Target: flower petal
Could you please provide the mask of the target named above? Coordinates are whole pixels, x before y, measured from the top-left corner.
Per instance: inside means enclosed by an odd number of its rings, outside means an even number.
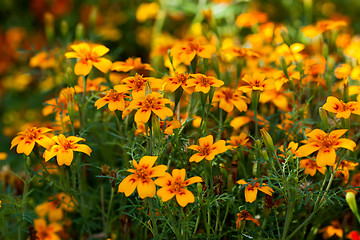
[[[127,197],[131,195],[133,193],[137,186],[139,181],[135,176],[134,174],[128,176],[119,184],[118,191],[118,192],[122,192],[125,193],[126,198]]]
[[[140,179],[137,186],[137,190],[140,197],[141,198],[143,199],[147,197],[154,197],[154,196],[156,192],[156,187],[154,183],[154,181],[149,178],[145,178],[147,179]]]
[[[57,161],[60,166],[64,164],[68,166],[70,166],[71,163],[73,159],[73,151],[70,149],[66,150],[64,149],[60,149],[57,154]]]
[[[336,157],[336,153],[334,148],[332,147],[326,148],[328,147],[324,147],[320,149],[316,157],[316,162],[319,167],[323,167],[327,165],[329,166],[333,166],[335,162]]]
[[[193,193],[186,189],[181,189],[180,193],[177,193],[176,195],[176,199],[178,203],[181,207],[185,207],[188,203],[193,203],[195,200]]]

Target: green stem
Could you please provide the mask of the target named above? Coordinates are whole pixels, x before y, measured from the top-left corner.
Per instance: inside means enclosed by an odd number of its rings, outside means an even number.
[[[157,225],[155,218],[155,215],[153,209],[152,198],[147,198],[148,203],[150,212],[150,216],[152,224],[152,229],[151,227],[152,231],[153,237],[155,239],[159,239],[159,237]]]
[[[27,156],[26,159],[26,164],[24,180],[23,179],[24,184],[24,188],[21,202],[22,220],[22,222],[25,218],[25,214],[27,209],[27,200],[29,188],[29,184],[30,180],[29,181],[30,169],[31,161],[29,156]],[[21,224],[18,229],[18,238],[19,240],[22,239],[22,234],[23,224]]]
[[[288,205],[285,221],[283,232],[282,239],[285,240],[286,238],[287,233],[290,226],[290,224],[292,220],[293,213],[295,205],[295,200],[291,200],[291,194],[288,199],[289,199],[290,203]]]
[[[106,237],[108,237],[108,235],[110,228],[110,214],[112,206],[113,199],[114,195],[114,188],[111,188],[111,192],[110,199],[109,203],[108,208],[106,219],[106,228],[105,226],[106,233]]]

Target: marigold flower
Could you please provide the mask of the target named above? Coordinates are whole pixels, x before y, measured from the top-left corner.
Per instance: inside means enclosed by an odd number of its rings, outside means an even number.
[[[188,83],[189,75],[188,73],[183,73],[175,72],[175,76],[173,77],[169,77],[165,78],[166,85],[164,87],[166,91],[174,92],[175,91],[181,86],[184,91],[189,94],[190,94],[193,92],[193,88],[188,86],[187,81]]]
[[[46,217],[47,216],[50,222],[54,222],[59,221],[63,219],[63,212],[64,210],[70,212],[72,212],[74,208],[74,199],[64,193],[59,193],[54,197],[49,198],[49,201],[43,203],[37,206],[36,205],[35,211],[38,216],[42,218]]]
[[[158,157],[156,156],[145,156],[140,159],[139,164],[134,159],[133,162],[134,169],[132,169],[126,171],[133,173],[125,178],[119,185],[118,192],[123,192],[127,198],[129,196],[137,189],[139,196],[143,199],[147,197],[154,197],[156,191],[156,187],[153,180],[150,178],[164,176],[168,166],[163,165],[159,165],[154,167],[153,166]]]
[[[360,104],[359,102],[351,101],[347,103],[345,103],[341,100],[337,99],[336,97],[330,96],[327,99],[326,103],[323,105],[323,109],[327,110],[329,112],[336,113],[336,117],[338,118],[342,118],[347,119],[350,117],[351,113],[355,114],[360,115]]]
[[[262,12],[256,11],[252,11],[250,12],[244,13],[239,15],[236,20],[236,22],[237,26],[242,27],[251,27],[256,24],[261,23],[263,23],[267,21],[267,14]]]
[[[167,117],[171,117],[173,115],[173,111],[169,108],[164,105],[167,104],[172,104],[172,102],[168,99],[162,98],[160,94],[161,93],[151,93],[153,94],[143,95],[139,95],[135,96],[133,100],[131,101],[129,106],[128,109],[138,109],[136,113],[134,118],[135,122],[143,122],[145,123],[149,121],[152,112],[156,115],[162,120],[163,120]]]
[[[244,210],[241,211],[241,212],[237,214],[236,227],[237,228],[241,227],[240,226],[240,222],[242,221],[246,221],[247,220],[251,221],[260,227],[260,224],[258,220],[254,219],[248,211]]]
[[[212,134],[207,136],[199,139],[199,145],[192,145],[187,148],[188,149],[194,150],[198,152],[192,155],[189,160],[190,162],[194,162],[195,161],[197,163],[201,161],[205,158],[207,160],[213,160],[216,155],[224,152],[228,150],[230,148],[229,147],[225,145],[225,140],[220,140],[214,143],[213,142],[213,138]]]
[[[106,82],[106,79],[102,77],[100,77],[93,79],[94,80],[87,78],[86,81],[86,92],[96,91],[100,91],[101,85],[101,84]],[[82,76],[81,75],[78,79],[77,85],[74,86],[74,88],[77,93],[81,93],[84,92],[84,80]]]
[[[358,167],[358,164],[359,163],[350,161],[343,160],[339,163],[338,168],[335,174],[335,177],[339,177],[341,174],[341,177],[344,183],[348,182],[349,178],[349,170],[354,170],[357,165]],[[335,166],[338,164],[336,163],[333,165]]]
[[[44,151],[43,158],[44,156],[46,162],[48,161],[55,156],[57,156],[57,162],[60,166],[64,164],[68,166],[70,166],[71,163],[73,159],[73,151],[83,152],[84,153],[90,156],[90,153],[93,151],[87,145],[83,144],[78,144],[77,142],[81,141],[85,141],[85,139],[78,137],[72,136],[66,137],[62,134],[53,137],[53,140],[57,143],[48,149]]]
[[[224,82],[215,78],[215,77],[203,75],[204,74],[190,74],[191,77],[187,82],[188,87],[192,87],[195,86],[195,92],[202,92],[205,94],[209,92],[211,86],[212,87],[219,87],[225,84],[224,83]]]
[[[109,50],[108,48],[102,45],[97,45],[84,43],[76,44],[70,46],[76,52],[69,52],[65,53],[65,58],[76,58],[80,59],[75,65],[74,71],[76,75],[83,75],[85,76],[89,74],[93,66],[100,70],[101,72],[106,73],[110,69],[112,65],[111,61],[105,58],[101,57],[106,54]]]
[[[227,142],[229,145],[230,143],[231,149],[234,149],[240,146],[245,147],[247,147],[249,144],[249,140],[250,140],[248,136],[245,132],[240,132],[242,133],[238,136],[231,136],[229,141],[228,139]]]
[[[132,77],[128,77],[122,80],[123,84],[117,85],[115,86],[117,91],[119,92],[132,91],[132,94],[145,94],[145,87],[147,83],[147,81],[151,89],[155,91],[161,89],[163,83],[164,82],[160,79],[149,77],[143,77],[142,75],[136,74],[136,75]]]
[[[12,140],[10,149],[17,145],[17,153],[23,153],[27,155],[30,155],[35,145],[35,143],[37,143],[45,148],[48,148],[56,142],[49,137],[48,137],[46,133],[53,130],[45,127],[38,128],[36,127],[28,127],[25,132],[19,132],[16,137]]]
[[[341,79],[343,79],[349,76],[351,72],[351,66],[348,64],[340,64],[339,67],[338,65],[334,71],[334,75],[335,73],[336,78]]]
[[[237,89],[244,92],[246,92],[245,93],[253,91],[262,91],[270,89],[272,89],[275,87],[274,82],[274,80],[270,79],[266,79],[266,74],[262,73],[255,72],[252,76],[247,74],[241,79],[245,82],[246,82],[246,85],[241,86]]]
[[[317,173],[315,172],[318,171],[324,175],[326,170],[326,168],[325,166],[321,167],[317,165],[316,161],[315,161],[311,159],[303,159],[305,160],[300,160],[299,165],[300,168],[304,168],[304,173],[313,176]]]
[[[171,49],[170,51],[173,58],[173,62],[175,67],[179,65],[180,63],[184,63],[186,65],[190,65],[195,56],[197,55],[202,58],[211,58],[212,54],[216,52],[216,47],[210,44],[203,44],[203,41],[201,40],[190,39],[179,43],[174,45]]]
[[[234,108],[234,106],[241,112],[243,111],[247,111],[247,105],[250,101],[247,97],[240,95],[242,94],[238,91],[233,92],[235,91],[233,89],[226,87],[221,87],[221,88],[217,90],[214,94],[213,102],[218,102],[219,100],[219,107],[227,112],[231,112]]]
[[[45,116],[55,112],[55,113],[59,113],[63,115],[64,117],[68,112],[68,106],[69,102],[68,101],[69,99],[67,98],[69,90],[68,88],[63,88],[60,92],[58,98],[53,98],[46,101],[45,102],[45,106],[42,110],[42,114]],[[74,111],[78,110],[78,106],[77,106],[74,101]]]
[[[339,237],[341,239],[343,236],[343,232],[342,227],[339,222],[339,221],[335,220],[337,221],[332,221],[330,226],[327,226],[319,230],[320,231],[318,232],[323,234],[323,238],[326,239],[330,238],[335,235]]]
[[[55,222],[48,224],[47,223],[45,219],[40,218],[38,219],[34,219],[34,226],[36,233],[36,235],[37,239],[42,240],[59,240],[61,239],[59,235],[57,233],[63,230],[63,228],[60,224]]]
[[[328,134],[323,131],[319,129],[316,129],[307,134],[309,140],[302,141],[306,143],[306,144],[300,147],[298,150],[299,157],[307,156],[316,151],[319,151],[316,157],[316,162],[319,167],[323,167],[327,165],[329,166],[333,166],[335,162],[336,156],[336,150],[339,148],[345,148],[351,151],[356,147],[356,143],[349,139],[343,138],[339,139],[348,129],[335,130]]]
[[[128,72],[132,70],[138,71],[139,70],[145,70],[154,71],[150,64],[144,63],[141,62],[141,58],[129,58],[125,61],[117,61],[112,64],[112,68],[111,69],[112,71],[123,72]]]
[[[248,183],[242,179],[238,181],[237,182],[237,183],[242,185],[246,185],[245,190],[245,198],[246,202],[250,202],[251,203],[255,201],[256,199],[258,190],[259,190],[268,195],[272,196],[273,191],[274,192],[267,184],[264,183],[263,182],[261,188],[259,182]],[[256,180],[256,179],[257,178],[253,179]]]
[[[203,181],[201,177],[195,176],[197,177],[192,177],[186,180],[185,181],[186,173],[185,169],[172,169],[172,175],[166,172],[164,176],[159,178],[155,180],[155,184],[161,187],[157,192],[157,194],[163,202],[165,202],[171,199],[175,196],[178,203],[181,207],[185,207],[189,203],[193,203],[195,200],[193,193],[189,191],[186,187],[191,184]]]
[[[110,89],[106,94],[105,96],[97,100],[94,105],[95,106],[99,109],[106,105],[107,104],[110,111],[121,110],[119,111],[124,111],[126,105],[125,102],[125,98],[131,98],[125,94],[127,93],[117,91],[118,87],[118,85],[113,88],[115,89]]]
[[[50,54],[46,52],[40,52],[38,53],[30,59],[30,63],[29,64],[31,68],[39,67],[40,69],[44,69],[55,68],[56,66],[56,60],[53,54]]]
[[[226,55],[228,55],[232,57],[243,58],[249,57],[254,58],[259,58],[260,56],[260,54],[255,51],[251,50],[253,49],[244,48],[233,46],[229,47],[227,47],[222,50],[222,53]]]

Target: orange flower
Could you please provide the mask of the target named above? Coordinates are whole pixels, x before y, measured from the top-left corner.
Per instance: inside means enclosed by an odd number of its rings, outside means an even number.
[[[193,203],[195,200],[193,193],[189,191],[186,187],[191,184],[203,181],[201,177],[195,176],[197,177],[192,177],[186,180],[185,181],[186,173],[185,169],[172,169],[172,175],[166,172],[164,176],[159,178],[155,180],[155,184],[161,187],[157,192],[157,194],[163,202],[169,201],[171,199],[175,196],[178,203],[181,207],[185,207],[189,203]]]
[[[151,93],[153,94],[143,95],[139,94],[139,95],[134,96],[134,98],[130,103],[128,109],[137,109],[139,108],[136,113],[134,119],[136,123],[141,122],[147,123],[149,120],[152,112],[156,115],[162,120],[163,120],[167,117],[171,117],[173,115],[173,111],[169,108],[164,105],[167,104],[172,104],[172,103],[169,99],[165,99],[161,97],[160,93]]]
[[[356,143],[349,139],[343,138],[339,139],[348,129],[335,130],[328,134],[323,131],[319,129],[316,129],[307,134],[310,140],[303,140],[306,144],[300,147],[298,150],[299,157],[307,156],[311,154],[316,151],[319,151],[316,157],[316,162],[319,167],[323,167],[327,165],[329,166],[333,166],[335,162],[336,156],[336,150],[339,148],[345,148],[351,151],[356,147]]]
[[[325,166],[321,167],[319,167],[315,161],[311,159],[303,159],[305,160],[300,160],[300,168],[304,168],[304,173],[307,174],[311,174],[309,175],[313,176],[315,175],[317,170],[324,175],[326,170],[326,168]]]
[[[37,143],[45,148],[48,148],[55,143],[52,139],[45,134],[46,133],[53,130],[45,127],[38,128],[36,127],[28,127],[25,132],[19,132],[16,137],[12,140],[10,149],[17,145],[17,153],[23,153],[27,155],[31,155],[30,154],[33,149],[35,145],[35,143]]]
[[[175,77],[169,77],[165,78],[166,85],[164,87],[166,91],[174,92],[175,91],[181,86],[186,93],[190,94],[193,92],[193,88],[189,87],[187,83],[188,82],[189,74],[187,73],[181,73],[175,72]]]
[[[219,102],[219,107],[227,112],[231,112],[234,108],[234,105],[240,112],[244,111],[247,111],[247,103],[249,103],[249,99],[245,96],[241,96],[241,93],[238,91],[233,92],[235,90],[227,87],[223,87],[219,89],[214,93],[214,97],[213,101],[216,102],[220,101]]]
[[[50,54],[46,52],[40,52],[38,53],[30,59],[30,63],[29,64],[31,68],[39,67],[40,69],[44,69],[55,68],[56,66],[56,60],[53,54]]]
[[[83,152],[84,153],[90,156],[90,153],[93,151],[87,145],[83,144],[77,144],[77,142],[81,141],[85,141],[85,139],[79,137],[71,136],[67,137],[67,138],[62,134],[58,135],[60,136],[54,136],[53,139],[57,143],[51,147],[44,152],[43,157],[44,157],[46,162],[48,161],[55,156],[57,156],[57,162],[60,166],[64,164],[68,166],[70,166],[71,163],[73,159],[73,151]]]
[[[123,72],[128,72],[132,70],[136,70],[134,71],[141,70],[145,70],[154,71],[154,70],[150,65],[150,64],[143,63],[141,62],[141,58],[137,58],[133,59],[134,58],[129,58],[125,61],[117,61],[112,64],[112,71]]]
[[[339,67],[338,65],[334,71],[334,75],[335,73],[336,78],[341,79],[347,78],[350,75],[351,71],[351,66],[348,64],[340,64]]]
[[[195,161],[197,163],[201,161],[205,158],[207,160],[213,160],[216,155],[224,152],[228,150],[230,148],[224,145],[226,144],[225,140],[220,140],[214,143],[213,142],[213,138],[212,134],[207,136],[199,139],[199,145],[192,145],[187,148],[198,152],[191,156],[189,160],[190,162],[194,162]]]
[[[256,72],[251,76],[252,75],[245,74],[245,75],[242,79],[246,84],[242,86],[241,86],[237,89],[246,93],[254,90],[257,91],[262,91],[270,89],[272,89],[275,87],[274,82],[274,80],[270,79],[266,79],[266,74]]]
[[[231,145],[231,149],[234,149],[240,146],[245,147],[247,147],[249,144],[249,139],[248,135],[244,132],[240,132],[242,133],[238,136],[231,136],[229,141],[228,139],[227,142],[227,143]]]
[[[323,238],[326,239],[330,238],[335,235],[342,239],[343,235],[343,231],[341,226],[339,222],[339,221],[335,220],[337,221],[332,221],[330,226],[327,226],[319,230],[319,233],[323,233]]]
[[[251,216],[252,215],[247,212],[249,211],[243,210],[241,212],[237,214],[236,227],[237,228],[241,227],[240,226],[240,222],[243,221],[247,220],[251,221],[260,227],[260,224],[258,220],[255,219]]]
[[[263,182],[261,188],[259,182],[256,182],[248,183],[242,179],[238,181],[237,182],[237,183],[242,185],[246,185],[245,190],[245,198],[246,202],[250,202],[251,203],[255,201],[256,199],[258,190],[262,191],[263,192],[268,195],[272,196],[273,191],[274,192],[268,185],[264,183]],[[256,180],[256,179],[257,178],[253,179]]]
[[[358,167],[358,164],[359,163],[350,161],[342,160],[339,165],[337,170],[335,174],[335,177],[339,177],[341,174],[341,177],[344,183],[346,183],[348,181],[349,177],[349,170],[354,170],[357,165]],[[336,163],[333,165],[335,166],[338,164]]]
[[[63,227],[58,223],[52,222],[54,223],[48,224],[47,224],[46,220],[41,218],[39,219],[34,219],[34,226],[36,233],[36,235],[37,239],[42,240],[59,240],[61,239],[57,233],[63,230]]]
[[[132,169],[126,171],[133,173],[125,178],[119,185],[118,192],[124,192],[127,198],[129,196],[137,189],[139,196],[143,199],[147,197],[154,197],[156,191],[156,187],[153,180],[150,178],[164,176],[168,166],[163,165],[159,165],[154,167],[153,166],[158,157],[156,156],[145,156],[140,159],[139,164],[134,159],[133,162],[134,169]]]
[[[188,87],[192,87],[195,86],[195,92],[202,92],[205,94],[209,92],[211,86],[212,87],[219,87],[225,84],[224,83],[224,82],[215,78],[215,77],[203,75],[204,74],[190,74],[191,78],[187,81]]]
[[[329,112],[336,113],[336,117],[338,118],[342,118],[347,119],[350,117],[351,113],[355,114],[360,115],[360,103],[358,102],[353,101],[346,103],[345,103],[341,100],[337,99],[336,97],[330,96],[327,98],[327,102],[323,105],[323,109],[327,110]]]
[[[97,45],[84,43],[76,44],[70,46],[76,52],[69,52],[65,53],[65,58],[76,58],[80,59],[75,65],[74,71],[76,75],[83,75],[85,76],[89,74],[93,66],[100,70],[101,72],[106,73],[110,69],[112,65],[111,61],[105,58],[101,57],[106,54],[109,50],[108,48],[102,45]]]
[[[86,92],[95,91],[100,91],[101,84],[106,82],[106,79],[101,77],[99,77],[92,80],[88,78],[86,80]],[[82,76],[81,75],[78,79],[77,85],[74,86],[75,91],[78,93],[82,93],[84,90],[84,80]]]
[[[261,23],[263,23],[267,21],[267,14],[262,12],[256,11],[252,11],[250,12],[244,13],[239,15],[236,20],[236,22],[237,26],[242,27],[251,27],[256,24]]]
[[[64,210],[70,212],[74,211],[74,199],[64,193],[59,193],[54,197],[49,198],[49,201],[43,203],[37,206],[36,205],[35,211],[38,216],[42,218],[46,217],[47,216],[50,222],[54,222],[59,221],[63,219],[63,212]]]
[[[233,46],[225,48],[222,51],[223,54],[228,55],[232,57],[245,58],[245,57],[258,58],[260,57],[260,54],[252,50],[247,48],[244,48]]]
[[[211,58],[212,54],[216,53],[216,47],[210,44],[203,44],[203,41],[201,40],[190,39],[179,43],[174,45],[171,49],[170,51],[173,58],[173,62],[175,67],[179,65],[180,63],[184,63],[186,65],[190,65],[195,56],[197,55],[202,58]]]
[[[123,85],[117,85],[115,89],[119,92],[132,91],[132,94],[137,93],[145,94],[145,86],[147,82],[148,82],[152,90],[160,90],[163,83],[163,81],[159,79],[150,77],[143,77],[143,76],[136,73],[136,75],[132,77],[128,77],[122,80]]]
[[[124,111],[125,107],[125,98],[130,98],[129,96],[125,95],[127,93],[122,92],[118,92],[117,89],[119,85],[118,85],[113,88],[115,89],[110,89],[105,96],[97,100],[94,105],[95,106],[99,109],[106,105],[107,104],[110,111],[121,110],[119,111]]]
[[[174,120],[170,121],[166,121],[166,123],[165,125],[165,121],[160,121],[160,128],[165,134],[169,135],[173,134],[173,130],[181,127],[181,122],[178,120]]]
[[[58,98],[53,98],[46,101],[44,102],[45,106],[42,110],[42,114],[45,116],[46,116],[55,112],[56,113],[62,114],[64,117],[68,112],[68,101],[69,99],[67,98],[69,90],[69,88],[63,88],[60,92]],[[73,106],[75,107],[74,110],[76,111],[78,110],[78,106],[77,105]]]

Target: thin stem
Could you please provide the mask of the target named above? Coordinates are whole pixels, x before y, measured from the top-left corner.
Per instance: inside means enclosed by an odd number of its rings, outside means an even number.
[[[111,191],[110,200],[109,202],[107,214],[106,219],[106,228],[105,226],[106,233],[106,237],[108,237],[108,235],[110,228],[110,212],[112,207],[112,203],[114,195],[114,189],[112,186]]]
[[[148,203],[150,212],[150,216],[152,224],[152,229],[151,227],[153,236],[154,239],[159,239],[158,236],[159,236],[158,231],[157,224],[155,219],[155,215],[153,209],[152,198],[147,198]]]

